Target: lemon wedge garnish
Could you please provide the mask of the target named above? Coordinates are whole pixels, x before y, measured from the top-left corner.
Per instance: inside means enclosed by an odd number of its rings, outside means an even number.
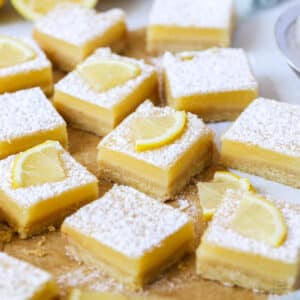
[[[260,241],[274,247],[280,246],[285,240],[287,233],[287,228],[284,217],[279,209],[270,201],[258,195],[251,193],[246,193],[242,199],[236,215],[230,226],[233,230],[246,237]]]
[[[141,71],[140,67],[133,63],[121,60],[113,59],[99,59],[82,63],[76,68],[81,77],[97,92],[104,92],[113,88],[124,84],[128,81],[135,78],[140,75]]]
[[[186,113],[177,111],[164,116],[159,116],[139,117],[134,119],[132,126],[134,134],[135,142],[135,147],[136,151],[144,151],[154,149],[166,145],[170,143],[180,136],[183,132],[185,128],[186,120]]]
[[[13,5],[18,12],[25,18],[34,21],[46,14],[55,7],[58,3],[65,2],[71,2],[75,3],[80,4],[86,7],[94,7],[96,4],[98,0],[11,0],[12,5]]]
[[[0,36],[0,68],[3,68],[20,64],[30,60],[34,58],[36,55],[34,51],[31,48],[21,41],[17,40],[17,39],[5,36]]]
[[[17,155],[13,163],[12,173],[11,175],[13,188],[18,188],[31,186],[54,182],[62,180],[66,177],[60,158],[60,151],[58,147],[59,143],[54,141],[49,141],[44,143],[27,150]]]
[[[239,177],[238,175],[229,172],[223,171],[217,171],[214,176],[213,180],[210,182],[199,182],[197,185],[199,198],[202,209],[204,221],[210,221],[220,204],[227,189],[250,191],[254,189],[250,183],[249,179]]]

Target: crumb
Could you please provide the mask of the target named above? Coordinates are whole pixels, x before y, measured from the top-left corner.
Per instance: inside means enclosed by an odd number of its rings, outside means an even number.
[[[46,241],[46,236],[42,236],[40,240],[38,241],[37,246],[40,247],[44,246]]]
[[[26,249],[25,252],[26,254],[30,256],[43,257],[48,255],[47,251],[43,248],[38,248],[36,249],[29,249],[31,250]]]
[[[53,225],[49,226],[48,225],[48,230],[49,232],[53,232],[57,230],[56,229]]]

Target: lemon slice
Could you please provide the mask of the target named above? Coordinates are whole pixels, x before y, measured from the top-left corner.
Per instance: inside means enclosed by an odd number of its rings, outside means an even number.
[[[227,189],[250,191],[254,189],[251,185],[249,180],[245,178],[242,178],[235,174],[229,172],[223,171],[217,171],[215,174],[212,182],[199,182],[197,185],[200,204],[202,208],[204,221],[208,221],[211,220],[215,212],[219,206]]]
[[[44,143],[27,150],[17,155],[14,161],[12,171],[12,182],[13,188],[18,188],[41,184],[54,182],[62,180],[66,177],[64,170],[61,163],[60,156],[59,148],[58,147],[59,143],[54,141],[49,141]]]
[[[71,2],[80,4],[86,7],[94,7],[96,4],[98,0],[11,0],[12,5],[13,5],[18,12],[25,18],[34,21],[46,14],[55,7],[58,3],[65,2]]]
[[[255,191],[255,189],[251,184],[248,178],[242,178],[239,176],[233,173],[225,171],[217,171],[214,175],[213,181],[216,182],[221,182],[226,183],[228,184],[228,188],[235,189],[239,189]]]
[[[99,60],[94,60],[81,64],[76,68],[82,78],[97,92],[104,92],[113,88],[117,86],[125,84],[128,81],[135,78],[140,75],[141,71],[140,67],[136,64],[125,61],[114,59]]]
[[[287,234],[287,228],[284,217],[279,209],[270,201],[260,196],[250,193],[244,195],[242,199],[236,215],[230,227],[235,231],[246,237],[254,239],[262,242],[274,247],[280,246],[284,241]]]
[[[154,149],[168,144],[173,141],[180,136],[183,132],[185,128],[186,120],[186,113],[177,111],[164,116],[153,116],[142,118],[138,118],[134,119],[132,127],[133,127],[135,142],[135,149],[138,151],[144,151]]]
[[[16,39],[4,36],[0,36],[0,68],[3,68],[23,63],[32,59],[36,56],[35,52],[32,49],[22,42]]]

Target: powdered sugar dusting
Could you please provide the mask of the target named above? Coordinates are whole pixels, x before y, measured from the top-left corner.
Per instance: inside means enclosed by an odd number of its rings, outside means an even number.
[[[19,64],[3,68],[0,68],[0,78],[3,77],[12,76],[16,74],[25,73],[24,76],[26,76],[29,72],[43,69],[47,68],[51,68],[51,64],[43,52],[39,47],[33,40],[25,38],[15,38],[18,39],[33,50],[34,51],[36,56],[32,59]]]
[[[32,299],[35,293],[41,289],[43,285],[52,280],[52,276],[48,273],[25,262],[18,259],[12,257],[2,252],[0,254],[0,290],[1,300],[17,300]]]
[[[222,140],[229,140],[256,146],[283,154],[295,157],[300,157],[300,106],[275,101],[269,99],[259,98],[252,103],[248,107],[241,115],[224,135]]]
[[[193,145],[201,139],[206,137],[212,133],[200,118],[190,113],[187,113],[187,124],[184,133],[172,143],[156,149],[141,152],[135,151],[135,143],[132,126],[133,120],[136,118],[152,116],[164,116],[174,112],[175,110],[169,107],[154,107],[150,101],[146,101],[138,107],[135,113],[132,114],[128,117],[114,130],[105,137],[102,140],[99,144],[98,148],[102,147],[111,149],[111,150],[120,152],[161,168],[167,168],[173,164]]]
[[[210,28],[229,28],[231,24],[231,20],[234,9],[233,0],[211,0],[207,1],[199,0],[156,0],[153,6],[150,17],[150,25],[161,25],[170,26],[187,27]]]
[[[278,247],[272,247],[264,243],[241,235],[231,229],[229,225],[230,225],[235,216],[242,197],[242,192],[240,192],[229,190],[226,194],[222,203],[215,215],[204,236],[204,240],[209,243],[219,246],[255,255],[259,255],[270,259],[277,260],[288,263],[298,263],[300,256],[300,207],[294,207],[291,205],[281,201],[270,199],[281,211],[285,219],[288,231],[286,239],[282,245]]]
[[[40,132],[43,132],[55,129],[62,126],[66,126],[65,122],[45,96],[40,88],[35,88],[31,89],[23,90],[13,93],[7,93],[0,96],[0,109],[1,113],[0,124],[0,141],[6,141]]]
[[[175,55],[167,52],[164,56],[164,68],[171,92],[174,98],[194,95],[199,94],[218,93],[231,91],[248,90],[257,90],[257,83],[252,74],[245,52],[241,49],[216,49],[196,52],[185,52]]]
[[[124,186],[114,185],[112,189],[105,194],[102,198],[82,208],[73,215],[69,217],[65,220],[64,225],[69,226],[75,230],[96,240],[100,243],[105,245],[129,257],[137,258],[142,256],[147,252],[158,246],[169,236],[177,231],[190,221],[188,216],[180,211],[162,203],[130,187]]]
[[[106,12],[98,13],[94,10],[72,3],[61,3],[55,7],[52,11],[42,18],[36,23],[36,30],[43,33],[56,38],[77,46],[81,46],[90,41],[105,34],[111,27],[120,22],[125,22],[125,15],[123,11],[119,9],[112,9]]]
[[[18,205],[25,208],[32,206],[39,202],[48,200],[53,197],[60,195],[65,192],[84,185],[97,181],[96,177],[90,173],[87,169],[75,161],[70,154],[64,150],[62,146],[57,141],[57,148],[60,152],[60,158],[61,158],[63,167],[66,173],[66,177],[64,180],[45,184],[16,189],[12,188],[11,176],[13,163],[16,156],[12,155],[5,159],[0,161],[0,189],[13,201]]]
[[[55,87],[55,89],[69,95],[81,100],[87,102],[109,109],[121,102],[141,84],[155,73],[154,67],[147,65],[144,61],[117,55],[118,54],[113,54],[109,48],[103,48],[95,51],[85,62],[92,61],[99,59],[111,59],[125,61],[139,66],[141,70],[141,74],[135,78],[128,81],[124,84],[113,88],[107,91],[102,93],[94,91],[90,86],[80,75],[76,70],[70,73],[59,82]]]

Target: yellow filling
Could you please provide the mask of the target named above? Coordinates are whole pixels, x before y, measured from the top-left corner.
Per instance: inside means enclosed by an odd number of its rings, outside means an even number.
[[[129,276],[136,284],[142,284],[149,279],[152,275],[156,273],[156,270],[160,270],[164,264],[169,263],[170,258],[183,247],[187,249],[183,252],[188,252],[191,244],[194,238],[194,227],[192,222],[190,222],[168,237],[159,245],[138,257],[129,257],[90,237],[81,233],[64,223],[62,226],[61,231],[71,238],[73,242],[89,252],[91,256],[108,266],[113,267],[118,277]]]
[[[50,281],[51,282],[48,282],[41,287],[39,291],[38,291],[32,296],[31,300],[49,300],[56,299],[56,296],[57,298],[59,294],[59,290],[57,286],[54,282]]]
[[[197,269],[201,272],[201,263],[207,262],[217,266],[219,265],[224,267],[225,265],[229,269],[246,272],[248,275],[259,276],[268,280],[272,280],[285,281],[296,276],[298,272],[298,264],[290,264],[279,261],[274,260],[260,256],[248,253],[239,252],[236,250],[231,249],[227,249],[214,245],[209,244],[203,241],[197,251]]]
[[[298,173],[300,177],[300,159],[296,157],[289,156],[275,152],[270,150],[264,149],[258,146],[251,145],[247,145],[239,142],[227,140],[223,140],[222,142],[221,159],[226,162],[228,160],[237,167],[241,161],[241,163],[249,161],[249,160],[254,161],[258,164],[262,164],[263,167],[277,168],[285,172],[290,172],[296,175]]]
[[[17,153],[25,150],[49,140],[59,141],[65,148],[67,145],[67,131],[64,125],[52,130],[41,132],[36,133],[31,135],[28,135],[7,141],[0,142],[0,158],[3,158],[11,154]]]

